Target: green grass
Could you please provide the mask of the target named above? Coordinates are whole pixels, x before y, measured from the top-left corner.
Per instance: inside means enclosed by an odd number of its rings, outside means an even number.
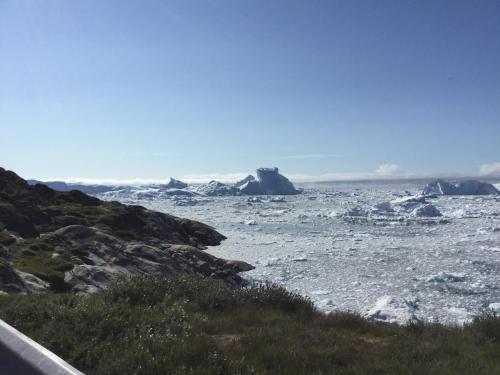
[[[138,278],[119,281],[108,290],[86,297],[64,294],[0,296],[0,317],[88,374],[437,374],[500,374],[500,318],[486,315],[463,327],[447,327],[436,324],[414,324],[399,326],[372,323],[354,314],[340,313],[325,315],[316,311],[309,300],[276,286],[265,286],[242,289],[231,288],[218,281],[205,278],[184,276],[176,279],[162,279]]]
[[[76,257],[72,255],[80,255],[80,249],[76,248],[72,248],[70,252],[59,253],[54,251],[54,246],[44,237],[33,239],[26,239],[12,246],[10,250],[15,268],[24,272],[30,273],[49,283],[53,291],[60,292],[66,291],[67,287],[64,281],[64,272],[72,269],[74,265],[83,263]]]

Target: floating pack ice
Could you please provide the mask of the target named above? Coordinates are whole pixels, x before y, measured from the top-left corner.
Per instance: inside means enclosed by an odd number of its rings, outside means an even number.
[[[217,181],[212,180],[208,184],[204,184],[199,186],[191,186],[190,189],[196,193],[208,196],[234,196],[240,194],[239,190],[235,187]]]
[[[355,206],[357,207],[352,208],[345,212],[343,216],[354,217],[367,217],[369,214],[369,212],[364,208],[360,206]]]
[[[438,283],[457,282],[462,282],[466,280],[466,275],[462,273],[452,273],[440,272],[436,275],[432,275],[425,280],[428,282]]]
[[[163,195],[172,196],[197,196],[198,194],[194,192],[191,191],[178,188],[169,188],[161,193],[165,194]]]
[[[383,202],[381,203],[375,204],[372,208],[374,212],[386,213],[390,213],[394,212],[394,210],[390,202]]]

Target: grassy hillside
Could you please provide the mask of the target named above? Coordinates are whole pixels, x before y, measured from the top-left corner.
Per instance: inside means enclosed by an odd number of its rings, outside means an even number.
[[[342,313],[324,315],[317,312],[310,301],[276,286],[255,287],[250,289],[232,288],[219,281],[198,277],[183,277],[175,279],[156,280],[145,278],[122,280],[109,289],[90,296],[78,296],[66,294],[31,295],[0,295],[0,317],[88,374],[344,374],[500,374],[500,318],[485,316],[462,328],[452,328],[439,325],[414,324],[402,327],[371,323],[354,314]]]

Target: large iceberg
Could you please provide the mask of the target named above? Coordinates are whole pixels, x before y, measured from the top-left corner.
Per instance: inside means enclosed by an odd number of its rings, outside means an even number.
[[[280,174],[278,168],[258,168],[257,173],[258,181],[251,175],[248,176],[243,180],[235,184],[242,194],[249,195],[290,195],[299,194],[302,192],[296,189],[293,185],[287,178]]]
[[[166,185],[162,186],[168,189],[184,189],[188,187],[188,184],[185,183],[179,180],[175,179],[171,177],[169,182]]]
[[[474,180],[470,180],[455,182],[448,182],[441,180],[436,180],[426,185],[422,192],[423,195],[481,195],[500,194],[500,191],[498,190],[491,184]]]
[[[292,195],[300,193],[287,178],[279,174],[278,168],[258,168],[257,171],[257,175],[261,189],[263,190],[265,194],[274,195]]]
[[[258,181],[252,180],[254,181],[249,181],[239,187],[240,192],[245,195],[261,195],[265,194],[260,185],[259,181]]]

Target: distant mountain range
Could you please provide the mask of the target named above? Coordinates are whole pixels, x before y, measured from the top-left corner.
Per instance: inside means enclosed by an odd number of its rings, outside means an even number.
[[[87,194],[94,195],[107,192],[113,190],[117,188],[116,186],[98,185],[90,185],[67,183],[63,181],[41,181],[33,179],[26,180],[29,185],[43,184],[55,190],[59,191],[63,191],[79,190]]]

